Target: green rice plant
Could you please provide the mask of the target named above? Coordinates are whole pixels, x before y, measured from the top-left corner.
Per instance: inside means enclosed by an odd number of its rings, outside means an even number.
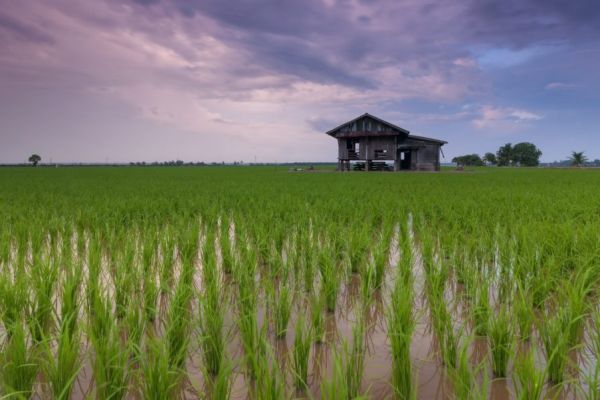
[[[348,399],[353,399],[359,397],[362,382],[363,372],[364,374],[365,345],[364,322],[362,317],[360,317],[353,326],[352,333],[352,345],[350,349],[346,351],[345,364],[345,371],[346,385],[348,392]]]
[[[146,325],[147,322],[142,312],[141,300],[137,299],[134,299],[129,303],[129,307],[126,315],[125,322],[127,337],[127,352],[136,363],[140,359],[142,348],[142,338],[144,337]]]
[[[306,293],[310,293],[313,289],[315,282],[317,270],[318,259],[317,252],[314,248],[311,243],[302,242],[301,247],[298,251],[302,253],[299,259],[301,266],[301,273],[303,289]]]
[[[554,311],[547,311],[542,321],[539,323],[538,328],[545,351],[547,363],[547,374],[550,381],[555,384],[560,384],[563,382],[568,360],[568,353],[570,349],[569,342],[569,330],[570,318],[566,309],[562,307]]]
[[[593,355],[600,358],[600,307],[597,306],[592,309],[591,313],[591,317],[589,319],[588,329],[589,335],[589,349]]]
[[[165,335],[164,339],[167,344],[169,367],[173,370],[180,370],[184,365],[187,355],[190,338],[191,325],[190,320],[190,302],[192,294],[192,289],[182,276],[172,299],[165,324]]]
[[[506,306],[502,306],[495,316],[493,316],[489,322],[489,333],[490,347],[492,362],[492,369],[495,376],[501,378],[506,376],[506,372],[509,360],[514,348],[513,335],[513,323],[508,310]]]
[[[513,379],[515,383],[516,396],[517,400],[540,400],[544,398],[544,388],[547,375],[545,369],[541,369],[536,366],[535,355],[536,350],[535,346],[527,351],[527,352],[515,358],[514,367]]]
[[[458,359],[455,367],[449,369],[449,375],[453,385],[454,391],[454,398],[458,400],[487,400],[490,384],[488,371],[486,367],[487,360],[483,360],[479,365],[471,366],[469,359],[469,350],[472,340],[470,339],[464,341],[460,346],[458,352]],[[479,375],[482,379],[477,379]]]
[[[369,248],[369,234],[364,227],[353,230],[348,245],[347,251],[349,258],[350,269],[352,273],[358,273],[363,267],[366,262]]]
[[[562,287],[562,296],[564,300],[566,316],[564,317],[569,319],[568,328],[568,342],[571,347],[575,347],[580,341],[583,336],[583,331],[586,317],[589,313],[589,296],[591,295],[596,278],[592,278],[592,270],[588,269],[576,274],[574,278],[566,281]]]
[[[145,319],[150,322],[154,322],[156,318],[157,314],[157,303],[160,290],[156,281],[156,277],[153,270],[151,270],[144,273],[143,280],[143,300],[144,304],[143,306]]]
[[[517,331],[521,340],[529,340],[531,337],[534,320],[533,303],[531,296],[526,289],[522,289],[518,287],[514,296],[513,311],[516,322]]]
[[[209,398],[212,400],[227,400],[231,398],[231,394],[233,381],[233,367],[231,361],[224,358],[219,362],[221,366],[218,373],[210,382],[209,392],[210,394]]]
[[[473,316],[475,332],[477,336],[487,336],[489,332],[489,322],[491,319],[491,308],[489,302],[489,288],[487,279],[482,279],[475,292],[475,296],[473,310]]]
[[[53,321],[52,316],[53,308],[53,297],[56,284],[58,277],[58,267],[54,260],[40,260],[35,273],[31,272],[30,281],[32,285],[33,300],[30,304],[30,308],[28,322],[33,338],[36,342],[40,342],[44,336],[48,335]]]
[[[11,277],[7,272],[3,271],[0,274],[0,316],[3,322],[4,328],[9,335],[11,334],[11,329],[18,326],[22,316],[26,308],[28,303],[27,301],[28,297],[25,278],[24,274],[18,274],[14,280]]]
[[[222,294],[223,288],[218,279],[216,279],[206,282],[205,288],[200,299],[200,340],[205,367],[210,374],[215,375],[219,374],[222,366],[221,363],[224,358],[225,341],[223,329],[224,329],[224,316],[222,311],[225,305]]]
[[[329,400],[350,399],[349,391],[347,386],[347,382],[345,374],[345,370],[343,362],[343,356],[339,351],[335,351],[332,357],[332,375],[330,379],[323,379],[320,386],[321,388],[321,398],[325,400]]]
[[[90,335],[94,353],[93,367],[95,383],[96,395],[98,398],[119,400],[125,398],[129,389],[129,379],[131,371],[130,358],[129,353],[124,345],[122,344],[118,326],[112,322],[109,331],[97,338],[94,334]]]
[[[74,273],[67,273],[62,283],[61,309],[61,333],[70,334],[75,334],[78,315],[79,313],[79,289],[81,281],[80,273],[76,272]]]
[[[120,257],[114,260],[113,265],[112,272],[114,287],[114,296],[116,315],[119,319],[124,317],[127,309],[128,304],[134,283],[134,279],[133,275],[135,268],[135,253],[133,248],[130,244],[126,244],[123,252]]]
[[[395,397],[399,399],[411,399],[416,398],[416,386],[414,382],[413,371],[410,356],[412,337],[415,327],[415,320],[413,312],[413,291],[412,280],[397,279],[391,296],[390,303],[387,312],[387,332],[391,347],[392,361],[392,384],[394,391]]]
[[[454,331],[454,329],[451,315],[447,308],[446,303],[442,301],[436,301],[430,305],[433,330],[438,340],[442,362],[449,367],[454,367],[457,359],[458,343],[458,338]]]
[[[2,398],[28,399],[32,396],[34,382],[39,369],[38,348],[36,344],[30,344],[27,335],[26,331],[23,327],[22,323],[17,323],[15,326],[10,328],[11,335],[7,340],[0,354],[0,392],[4,397]]]
[[[373,263],[366,263],[361,271],[361,288],[360,286],[361,301],[363,305],[367,306],[371,303],[373,298],[373,294],[377,287],[376,282],[376,274],[375,267]]]
[[[244,364],[248,374],[251,379],[255,379],[259,376],[263,353],[262,342],[262,337],[264,334],[264,329],[259,329],[256,313],[255,305],[254,308],[246,309],[242,308],[237,319],[237,325],[244,353]]]
[[[230,227],[229,220],[225,218],[222,218],[221,223],[221,229],[219,237],[219,241],[222,259],[223,272],[227,274],[231,274],[234,267],[235,260],[234,256],[233,247],[231,242],[230,233]]]
[[[323,343],[325,340],[325,335],[326,331],[325,326],[324,312],[325,306],[325,300],[324,296],[321,291],[316,291],[310,295],[311,320],[311,324],[314,334],[314,338],[316,343]]]
[[[171,284],[171,279],[173,275],[174,251],[174,242],[171,233],[167,230],[166,234],[163,236],[161,244],[161,253],[162,257],[161,261],[159,265],[160,291],[161,294],[166,294],[170,290]]]
[[[426,270],[425,278],[426,286],[426,293],[430,303],[440,303],[444,302],[444,296],[449,272],[447,266],[442,262],[434,260],[432,255],[432,260],[427,262],[429,265]]]
[[[285,338],[287,332],[287,328],[291,314],[291,310],[293,301],[293,296],[290,288],[287,283],[284,282],[279,285],[278,292],[273,286],[269,286],[270,290],[270,299],[273,309],[273,316],[275,327],[275,334],[277,338]]]
[[[158,338],[149,338],[146,343],[145,350],[142,354],[139,368],[141,372],[138,383],[141,397],[145,399],[156,400],[160,400],[172,398],[176,398],[177,389],[181,381],[181,373],[171,367],[172,363],[169,356],[168,342]]]
[[[304,324],[306,323],[301,315],[295,324],[295,335],[291,352],[291,356],[292,368],[294,376],[294,385],[299,390],[305,390],[308,386],[308,365],[312,340],[312,330]]]
[[[73,326],[76,325],[68,319],[76,317],[71,314],[66,319],[62,321],[58,337],[54,340],[47,339],[42,342],[43,346],[41,365],[44,375],[50,386],[52,394],[55,399],[66,400],[70,399],[73,385],[82,366],[82,361],[80,355],[80,339],[79,334]],[[56,341],[56,345],[52,344]],[[55,346],[56,350],[52,350]]]
[[[389,258],[390,244],[390,238],[385,235],[381,235],[380,242],[376,244],[375,249],[373,254],[374,278],[374,286],[379,289],[382,285],[384,280],[385,272]]]
[[[261,355],[262,360],[259,365],[258,376],[255,385],[255,394],[253,397],[259,400],[282,400],[286,398],[286,385],[284,373],[282,369],[273,356],[271,349],[265,341],[262,346],[265,350],[264,354]]]
[[[593,366],[584,375],[581,382],[577,388],[580,394],[580,398],[587,400],[600,400],[600,364],[596,361]]]
[[[320,251],[319,260],[319,264],[321,276],[322,289],[324,293],[325,297],[326,308],[328,312],[335,312],[340,286],[340,275],[331,255],[326,249]]]

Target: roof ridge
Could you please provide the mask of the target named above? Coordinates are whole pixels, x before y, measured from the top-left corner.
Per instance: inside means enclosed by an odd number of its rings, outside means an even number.
[[[355,118],[343,123],[336,127],[326,132],[326,134],[330,134],[335,131],[342,128],[343,127],[356,121],[359,119],[367,116],[372,118],[379,122],[389,126],[402,132],[407,134],[407,135],[411,133],[408,130],[398,126],[366,112],[361,115]]]

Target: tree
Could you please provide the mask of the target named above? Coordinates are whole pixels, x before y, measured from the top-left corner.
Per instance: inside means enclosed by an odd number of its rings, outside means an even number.
[[[577,152],[573,151],[569,160],[570,161],[572,166],[576,167],[580,167],[584,165],[588,161],[586,155],[585,157],[584,152]]]
[[[493,165],[497,164],[497,159],[495,154],[490,152],[489,152],[484,155],[483,160],[485,162],[488,164]]]
[[[34,154],[30,156],[28,160],[31,164],[32,162],[33,167],[36,167],[41,160],[42,160],[40,156],[38,154]]]
[[[513,150],[512,145],[510,142],[499,148],[496,154],[497,161],[497,165],[500,166],[509,166],[513,164]]]
[[[513,145],[510,142],[499,148],[496,154],[498,166],[525,166],[530,167],[539,165],[539,160],[542,154],[542,153],[533,143],[524,142]]]
[[[513,163],[520,166],[533,167],[539,165],[539,160],[542,153],[533,143],[524,142],[516,144],[512,147]]]
[[[479,155],[477,154],[471,154],[467,155],[459,156],[452,158],[452,162],[456,163],[459,166],[483,166],[483,161]]]

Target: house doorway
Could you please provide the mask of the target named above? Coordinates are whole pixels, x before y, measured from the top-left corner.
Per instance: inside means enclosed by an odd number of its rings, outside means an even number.
[[[399,157],[400,163],[400,170],[409,170],[411,169],[411,165],[412,151],[410,150],[402,150],[404,151],[400,151]]]

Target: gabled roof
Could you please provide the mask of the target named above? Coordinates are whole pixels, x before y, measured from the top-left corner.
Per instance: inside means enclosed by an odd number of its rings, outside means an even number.
[[[340,125],[326,132],[326,134],[331,135],[336,131],[342,128],[347,125],[349,125],[364,117],[368,117],[378,122],[397,130],[402,133],[409,134],[409,131],[372,115],[368,113],[364,113],[364,114]]]
[[[345,126],[350,125],[362,118],[368,117],[399,132],[401,134],[406,134],[409,139],[421,140],[422,141],[437,143],[441,145],[447,144],[448,143],[445,141],[421,136],[411,135],[409,131],[405,129],[367,113],[361,115],[334,128],[326,132],[329,136],[340,138],[346,137],[349,138],[353,137],[376,136],[395,136],[399,134],[395,132],[376,131],[370,132],[359,131],[353,132],[341,132],[334,136],[334,134]]]

